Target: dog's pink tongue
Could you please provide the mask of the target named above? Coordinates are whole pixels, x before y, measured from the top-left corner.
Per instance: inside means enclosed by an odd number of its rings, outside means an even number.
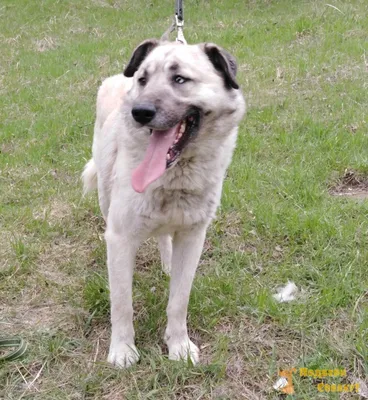
[[[149,146],[146,152],[143,160],[136,169],[132,172],[132,186],[135,191],[141,193],[147,188],[147,186],[160,177],[166,171],[166,156],[169,149],[175,139],[177,126],[164,131],[155,131],[154,129],[151,135]]]

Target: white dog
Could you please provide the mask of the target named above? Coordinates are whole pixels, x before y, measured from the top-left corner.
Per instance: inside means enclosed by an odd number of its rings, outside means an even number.
[[[108,361],[120,367],[127,367],[138,361],[139,355],[134,343],[132,292],[132,279],[136,253],[140,244],[150,236],[157,236],[164,270],[171,273],[170,292],[167,310],[168,321],[165,336],[170,359],[177,360],[190,358],[194,364],[199,361],[199,349],[189,338],[187,330],[187,308],[192,284],[203,246],[208,225],[214,217],[220,201],[223,181],[236,144],[238,125],[245,112],[245,103],[235,79],[236,65],[234,58],[215,44],[186,45],[148,40],[137,47],[123,74],[105,80],[99,90],[93,146],[93,159],[88,162],[83,173],[85,192],[98,187],[100,207],[107,224],[105,237],[107,245],[107,259],[111,300],[111,313],[112,333]]]

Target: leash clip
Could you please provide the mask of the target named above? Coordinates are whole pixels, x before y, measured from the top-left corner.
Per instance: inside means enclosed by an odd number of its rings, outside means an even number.
[[[177,0],[176,5],[175,21],[175,25],[177,32],[177,36],[176,40],[177,42],[181,42],[182,44],[187,45],[187,41],[185,40],[183,30],[184,24],[184,20],[183,5],[182,0]]]
[[[176,25],[177,35],[176,40],[177,42],[181,42],[182,44],[187,45],[187,42],[184,36],[183,30],[184,22],[185,21],[179,21],[178,17],[176,16],[175,15]]]
[[[182,19],[176,14],[175,16],[175,20],[176,28],[183,28],[184,24],[184,20]]]

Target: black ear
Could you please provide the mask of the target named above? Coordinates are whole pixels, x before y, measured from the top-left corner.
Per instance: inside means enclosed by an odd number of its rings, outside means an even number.
[[[133,77],[134,73],[136,72],[143,61],[147,56],[159,43],[159,41],[155,39],[148,39],[143,42],[135,49],[131,58],[129,62],[124,71],[124,75],[127,77]]]
[[[224,79],[225,84],[227,88],[239,89],[239,85],[235,80],[237,70],[237,66],[235,58],[227,52],[216,45],[209,43],[205,43],[203,49],[206,54],[211,62],[214,66],[216,70],[220,72]]]

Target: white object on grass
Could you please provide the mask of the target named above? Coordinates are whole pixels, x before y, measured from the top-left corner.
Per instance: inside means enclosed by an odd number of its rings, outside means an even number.
[[[358,393],[362,398],[367,399],[368,399],[368,380],[367,382],[361,379],[356,379],[355,381],[359,386]]]
[[[286,286],[283,287],[279,289],[278,293],[277,293],[273,295],[274,299],[281,303],[282,302],[288,302],[294,300],[296,296],[295,296],[298,291],[298,287],[296,286],[294,282],[289,281]]]
[[[280,377],[276,382],[273,387],[274,389],[279,391],[284,388],[288,385],[288,380],[284,377]]]

